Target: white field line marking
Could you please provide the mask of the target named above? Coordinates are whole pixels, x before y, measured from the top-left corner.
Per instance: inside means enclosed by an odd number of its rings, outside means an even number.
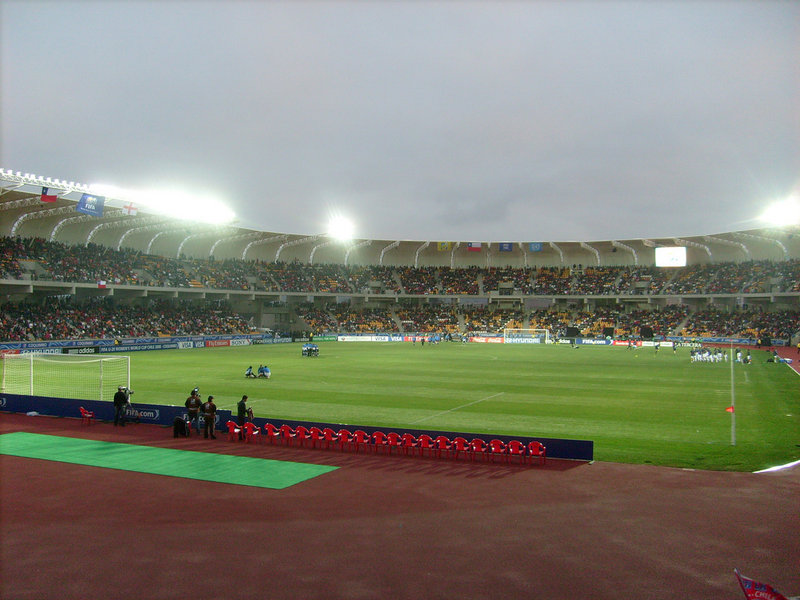
[[[504,392],[501,392],[457,407],[456,407],[427,416],[422,418],[415,421],[410,422],[410,424],[416,424],[426,420],[464,408],[481,402],[487,400],[500,396],[504,394]]]
[[[800,460],[782,465],[780,465],[761,470],[753,472],[756,473],[762,473],[778,471],[800,465]]]

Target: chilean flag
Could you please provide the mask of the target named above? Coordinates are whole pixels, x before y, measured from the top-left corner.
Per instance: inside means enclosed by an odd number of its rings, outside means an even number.
[[[745,595],[748,600],[787,600],[787,598],[771,586],[767,584],[761,583],[744,576],[740,574],[738,570],[734,569],[735,574]]]
[[[58,197],[57,195],[51,194],[49,192],[49,188],[43,186],[40,198],[42,202],[53,203],[57,201]]]
[[[482,243],[480,242],[468,242],[467,245],[467,249],[468,251],[477,252],[481,251],[481,247]]]

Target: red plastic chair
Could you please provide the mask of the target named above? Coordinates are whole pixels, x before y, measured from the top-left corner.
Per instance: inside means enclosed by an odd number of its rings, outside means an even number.
[[[314,426],[309,429],[309,434],[312,444],[312,448],[315,448],[317,442],[321,442],[323,439],[323,431],[318,427]]]
[[[81,406],[80,408],[81,418],[81,424],[87,426],[91,425],[95,418],[95,411],[90,411]]]
[[[406,433],[401,436],[401,445],[403,449],[404,455],[413,454],[413,449],[417,446],[418,442],[417,438],[412,434]]]
[[[417,446],[419,449],[420,456],[423,456],[426,449],[430,452],[428,453],[431,454],[433,450],[433,439],[430,435],[426,434],[421,434],[417,440]]]
[[[382,431],[375,431],[371,437],[372,443],[376,453],[380,447],[385,448],[386,446],[386,434]]]
[[[239,433],[242,431],[236,423],[232,421],[227,421],[226,425],[228,429],[228,441],[238,441],[239,437]]]
[[[520,464],[524,464],[527,460],[526,452],[526,448],[524,444],[518,440],[509,440],[507,447],[508,457],[509,463],[514,456],[519,457]]]
[[[366,451],[370,441],[370,437],[365,431],[361,430],[357,430],[353,432],[352,440],[352,444],[354,445],[356,453],[359,453],[359,448],[363,446]]]
[[[488,447],[485,441],[479,438],[474,438],[470,443],[470,458],[473,462],[477,454],[485,457],[487,456]]]
[[[538,455],[540,464],[544,465],[546,461],[546,447],[538,441],[531,441],[528,445],[528,458],[531,463],[534,457]]]
[[[261,441],[261,429],[252,422],[247,422],[243,425],[245,433],[245,442],[248,443],[258,440],[259,444]]]
[[[285,444],[290,445],[292,444],[292,440],[294,436],[294,432],[292,428],[288,424],[284,424],[279,427],[279,433],[281,438]]]
[[[340,451],[344,451],[345,447],[349,447],[352,443],[353,440],[352,433],[347,429],[344,428],[339,430],[336,434],[338,442],[340,449]]]
[[[453,458],[456,459],[458,458],[460,452],[463,452],[466,457],[470,449],[470,444],[465,438],[461,437],[455,437],[453,440],[451,449],[453,453]]]
[[[401,436],[395,432],[391,432],[387,434],[386,442],[386,446],[390,455],[392,452],[392,448],[399,448],[401,445]]]
[[[308,429],[304,426],[300,425],[295,430],[294,434],[294,438],[299,441],[299,444],[301,447],[305,445],[306,440],[310,440],[310,433]]]
[[[323,429],[323,434],[322,441],[324,441],[326,449],[330,448],[331,444],[337,441],[337,436],[333,429],[329,428]]]
[[[434,448],[437,452],[437,457],[441,459],[442,452],[446,452],[448,458],[449,457],[451,448],[452,447],[450,439],[445,436],[441,435],[434,438]]]
[[[502,455],[508,460],[507,448],[505,443],[498,439],[492,439],[489,443],[489,456],[492,462],[494,462],[494,457],[498,455]]]
[[[270,444],[274,444],[274,441],[280,437],[280,432],[278,428],[274,424],[270,423],[266,423],[263,428],[264,436],[266,437]]]

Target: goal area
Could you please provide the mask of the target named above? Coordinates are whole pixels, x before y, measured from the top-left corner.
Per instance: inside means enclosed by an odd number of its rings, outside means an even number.
[[[84,355],[29,353],[22,354],[2,354],[2,379],[0,389],[3,393],[87,400],[111,401],[119,386],[130,387],[130,356],[101,357]]]
[[[550,338],[549,331],[545,329],[519,328],[505,328],[503,331],[504,343],[542,343],[540,344],[550,343]]]

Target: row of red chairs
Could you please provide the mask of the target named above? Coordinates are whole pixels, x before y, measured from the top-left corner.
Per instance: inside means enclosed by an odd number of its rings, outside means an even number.
[[[546,462],[546,447],[538,441],[532,441],[526,445],[518,440],[506,442],[495,438],[487,442],[479,437],[469,441],[463,437],[456,437],[452,440],[442,434],[436,437],[424,434],[417,437],[409,433],[401,434],[390,432],[376,431],[370,435],[360,429],[352,432],[346,428],[335,432],[332,428],[306,427],[301,425],[294,429],[286,423],[278,427],[271,423],[266,424],[263,429],[248,421],[244,426],[243,436],[246,443],[266,439],[270,443],[280,442],[286,445],[293,445],[330,448],[338,446],[340,450],[371,451],[391,454],[395,449],[407,455],[425,455],[450,458],[467,457],[472,461],[479,457],[492,462],[499,456],[509,463],[515,458],[522,464],[538,460],[540,465]],[[231,420],[227,424],[230,441],[238,441],[241,428]]]

